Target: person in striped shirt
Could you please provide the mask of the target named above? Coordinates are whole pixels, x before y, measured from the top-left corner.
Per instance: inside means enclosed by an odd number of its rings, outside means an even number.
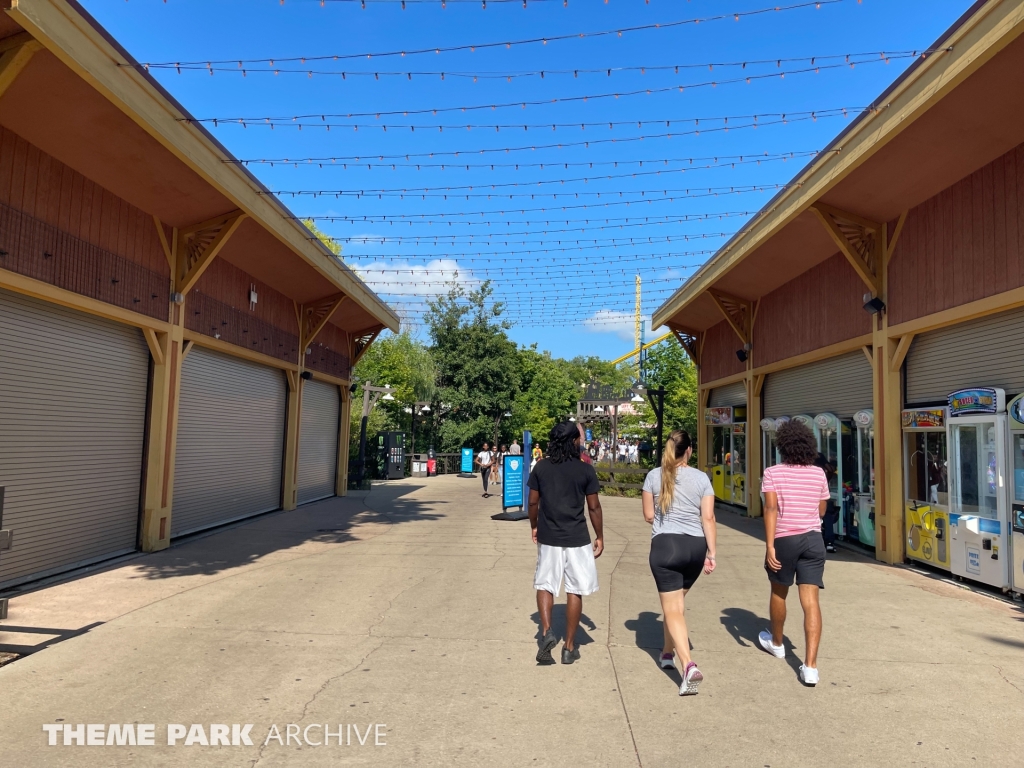
[[[759,633],[759,643],[765,651],[778,658],[784,658],[783,632],[786,615],[786,597],[795,577],[804,614],[805,659],[798,672],[803,685],[814,686],[820,681],[816,663],[822,625],[818,591],[824,587],[823,576],[826,553],[821,533],[821,520],[825,513],[830,494],[825,472],[814,464],[818,454],[817,441],[808,427],[792,420],[779,428],[775,439],[782,463],[765,469],[761,489],[765,499],[764,520],[766,535],[765,567],[771,586],[770,609],[771,629]]]

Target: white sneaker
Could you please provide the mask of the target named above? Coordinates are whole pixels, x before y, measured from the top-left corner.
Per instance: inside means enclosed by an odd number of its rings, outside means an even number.
[[[819,681],[819,673],[817,668],[811,668],[801,665],[799,671],[799,676],[801,681],[804,685],[812,687],[817,685]]]
[[[771,633],[767,631],[760,631],[758,639],[761,646],[765,651],[778,658],[785,658],[785,649],[784,645],[776,646],[773,642]]]

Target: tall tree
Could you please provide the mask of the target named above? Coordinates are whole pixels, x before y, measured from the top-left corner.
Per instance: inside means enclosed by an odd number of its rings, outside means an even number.
[[[696,368],[680,344],[672,338],[662,342],[650,349],[645,366],[645,373],[648,385],[652,387],[662,386],[666,391],[664,409],[664,425],[666,438],[671,429],[682,428],[689,433],[695,445],[699,437],[696,419],[697,407],[697,383]]]
[[[477,445],[485,441],[500,441],[503,436],[502,421],[523,386],[518,347],[508,337],[506,332],[512,325],[501,319],[504,305],[492,299],[493,289],[487,280],[479,288],[467,292],[461,284],[453,284],[447,293],[430,302],[425,320],[432,343],[431,349],[437,373],[434,415],[438,420],[437,431],[442,451],[454,451],[465,445]]]

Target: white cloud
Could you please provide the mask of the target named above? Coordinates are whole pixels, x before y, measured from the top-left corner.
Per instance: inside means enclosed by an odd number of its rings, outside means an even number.
[[[366,284],[377,293],[382,294],[431,297],[447,293],[452,282],[456,282],[469,291],[478,288],[482,281],[474,276],[472,271],[459,266],[456,261],[448,259],[438,259],[424,264],[398,260],[361,262],[354,259],[346,259],[345,263],[359,274]]]
[[[631,313],[606,309],[600,309],[583,321],[583,325],[586,330],[593,333],[613,333],[620,338],[629,342],[634,342],[635,324],[635,316]],[[640,318],[646,321],[646,328],[650,329],[650,316]]]

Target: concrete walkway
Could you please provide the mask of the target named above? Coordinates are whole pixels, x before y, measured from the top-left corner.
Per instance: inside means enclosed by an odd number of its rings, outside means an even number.
[[[531,580],[536,555],[526,522],[493,522],[499,499],[482,500],[477,481],[445,477],[383,484],[368,494],[323,502],[277,514],[13,599],[9,619],[0,626],[0,648],[52,645],[0,668],[0,763],[11,766],[328,766],[905,766],[1020,765],[1024,759],[1024,614],[1013,605],[844,552],[827,567],[820,686],[805,690],[795,678],[803,643],[798,602],[791,596],[791,654],[782,662],[754,648],[756,633],[765,626],[768,593],[758,523],[720,512],[719,569],[698,582],[688,601],[692,643],[706,680],[698,697],[678,698],[678,674],[665,674],[655,663],[662,636],[659,604],[647,563],[650,536],[636,500],[605,499],[606,552],[598,562],[602,591],[585,600],[580,662],[572,666],[536,667],[536,610]],[[44,724],[155,724],[155,746],[92,747],[47,746]],[[167,746],[167,724],[222,724],[251,724],[252,746]],[[270,729],[328,723],[347,732],[345,747],[264,743]],[[380,747],[365,730],[380,723]],[[308,740],[322,740],[322,729],[312,728]]]

